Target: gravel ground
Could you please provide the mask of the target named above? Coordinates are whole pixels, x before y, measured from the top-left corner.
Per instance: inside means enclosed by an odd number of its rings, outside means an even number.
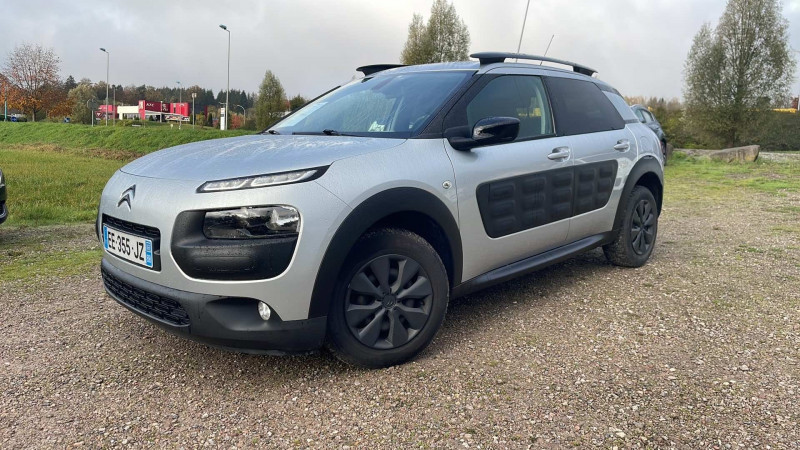
[[[346,367],[325,353],[294,357],[253,356],[224,352],[174,337],[130,314],[104,295],[97,268],[81,276],[46,277],[0,284],[0,309],[2,313],[0,352],[0,448],[91,446],[95,447],[381,447],[561,448],[570,446],[612,448],[796,448],[800,442],[800,244],[800,194],[778,196],[733,194],[715,201],[692,199],[667,204],[662,216],[658,248],[651,262],[641,269],[612,268],[598,250],[527,277],[452,302],[445,325],[431,347],[415,362],[385,370],[363,371]],[[84,250],[96,245],[87,226],[84,234],[75,232],[67,244]],[[33,231],[0,230],[0,246]]]

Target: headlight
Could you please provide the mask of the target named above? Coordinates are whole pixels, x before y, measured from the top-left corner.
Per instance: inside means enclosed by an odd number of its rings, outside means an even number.
[[[323,168],[317,168],[273,174],[260,175],[248,177],[211,181],[206,182],[198,188],[198,192],[202,193],[207,192],[215,192],[264,187],[271,186],[294,183],[305,181],[321,176],[325,169]]]
[[[212,239],[255,239],[296,234],[299,230],[300,218],[298,211],[294,208],[287,206],[267,206],[263,207],[246,207],[227,210],[205,212],[203,231],[206,237]]]

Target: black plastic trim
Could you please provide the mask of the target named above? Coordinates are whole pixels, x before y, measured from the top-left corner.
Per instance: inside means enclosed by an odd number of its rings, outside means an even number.
[[[582,74],[590,77],[598,71],[579,64],[564,60],[543,56],[506,52],[481,52],[470,54],[471,58],[479,59],[481,65],[485,65],[505,62],[506,59],[517,59],[538,61],[555,63],[572,67],[574,72]]]
[[[614,224],[614,231],[620,230],[623,221],[624,207],[621,203],[627,199],[634,188],[643,176],[649,174],[654,174],[658,178],[660,185],[659,192],[654,192],[653,194],[657,202],[660,214],[663,201],[663,188],[664,184],[663,171],[661,166],[654,156],[643,156],[634,166],[628,174],[620,199],[620,205],[618,206]]]
[[[471,279],[455,288],[452,294],[453,298],[463,296],[497,284],[505,282],[518,277],[541,269],[547,266],[561,262],[581,253],[613,241],[615,233],[609,232],[588,237],[574,242],[493,270]]]
[[[259,300],[250,298],[228,297],[182,291],[153,283],[133,276],[113,266],[104,258],[101,264],[101,270],[106,272],[132,287],[158,296],[172,299],[180,304],[189,316],[189,324],[185,326],[174,326],[122,302],[112,293],[107,291],[113,299],[131,311],[173,334],[209,345],[235,351],[250,353],[304,353],[320,348],[326,335],[327,317],[302,320],[283,321],[273,309],[273,316],[267,321],[262,320],[258,314],[257,307]]]
[[[369,76],[382,71],[402,67],[407,67],[403,64],[374,64],[372,65],[368,65],[362,66],[357,68],[356,71],[361,72],[366,76]]]
[[[174,259],[182,271],[192,278],[211,280],[261,280],[277,277],[287,269],[293,257],[298,238],[297,233],[257,239],[238,240],[234,239],[208,239],[203,232],[203,224],[206,211],[185,211],[177,215],[171,241],[171,251]]]
[[[310,304],[309,317],[318,317],[327,315],[330,302],[343,265],[349,253],[361,235],[383,219],[394,214],[408,212],[421,214],[428,217],[441,228],[447,240],[451,255],[448,271],[452,278],[450,281],[453,286],[460,283],[462,268],[462,243],[459,229],[456,220],[445,204],[434,195],[421,189],[404,187],[387,190],[377,194],[364,201],[354,209],[338,228],[326,250],[321,264],[318,270]],[[448,262],[444,261],[447,267]]]

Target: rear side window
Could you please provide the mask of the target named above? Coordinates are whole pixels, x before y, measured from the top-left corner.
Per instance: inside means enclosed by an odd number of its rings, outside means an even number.
[[[479,120],[490,117],[512,117],[520,120],[520,131],[517,139],[522,140],[544,136],[553,135],[553,124],[550,107],[546,92],[541,78],[536,76],[514,75],[506,75],[493,79],[470,101],[466,108],[468,124],[471,129]]]
[[[556,119],[558,134],[567,136],[622,129],[626,124],[611,102],[595,83],[581,80],[566,78],[548,77],[547,83],[550,93]]]

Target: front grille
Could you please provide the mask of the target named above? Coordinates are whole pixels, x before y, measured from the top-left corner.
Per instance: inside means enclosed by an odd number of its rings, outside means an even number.
[[[138,224],[115,218],[104,214],[103,217],[103,223],[121,231],[130,233],[155,239],[160,239],[160,232],[157,228]]]
[[[157,295],[135,287],[127,283],[112,275],[103,268],[102,275],[105,287],[118,299],[128,306],[138,311],[154,317],[172,325],[179,326],[186,326],[190,323],[188,315],[181,305],[176,301],[170,298]]]

